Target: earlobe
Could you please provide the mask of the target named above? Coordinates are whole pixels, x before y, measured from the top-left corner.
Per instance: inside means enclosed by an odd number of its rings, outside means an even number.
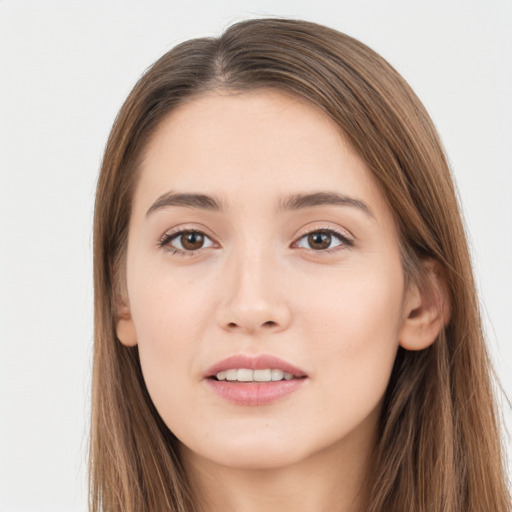
[[[437,263],[432,260],[424,261],[422,286],[412,283],[407,291],[404,306],[404,318],[399,335],[399,343],[404,349],[413,351],[425,349],[433,343],[450,318],[451,309],[449,297],[445,281]]]
[[[126,346],[135,346],[137,343],[137,335],[131,314],[127,306],[121,306],[118,310],[118,315],[116,327],[116,333],[117,337],[122,344]]]

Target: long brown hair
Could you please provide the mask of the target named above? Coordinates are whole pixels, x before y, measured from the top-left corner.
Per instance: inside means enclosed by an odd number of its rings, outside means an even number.
[[[160,58],[139,80],[118,114],[108,141],[97,188],[94,233],[95,334],[90,452],[90,509],[94,512],[193,511],[194,504],[176,446],[177,442],[156,411],[145,388],[136,347],[125,347],[116,337],[116,298],[123,280],[123,265],[132,197],[137,178],[137,168],[149,139],[161,122],[175,107],[205,92],[217,89],[240,91],[269,87],[295,94],[317,105],[341,127],[378,181],[395,216],[401,239],[405,277],[418,279],[421,260],[433,258],[441,269],[451,302],[451,320],[432,346],[417,352],[399,349],[385,398],[372,472],[368,477],[365,510],[369,512],[510,512],[510,498],[505,478],[497,412],[468,249],[450,171],[438,135],[424,107],[401,76],[381,57],[357,40],[326,27],[307,22],[287,19],[257,19],[234,24],[220,38],[201,38],[182,43]]]

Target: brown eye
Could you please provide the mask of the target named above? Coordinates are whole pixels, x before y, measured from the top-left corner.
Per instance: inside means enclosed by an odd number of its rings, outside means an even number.
[[[339,246],[343,249],[343,246],[349,247],[353,245],[353,242],[345,236],[333,230],[321,229],[323,230],[313,231],[301,237],[294,245],[298,247],[320,252],[322,251],[326,252],[331,249],[334,249]]]
[[[191,253],[214,245],[213,241],[208,236],[201,232],[197,231],[182,231],[177,233],[166,235],[163,240],[158,244],[162,247],[166,247],[173,250],[176,253]]]
[[[316,233],[312,233],[307,236],[309,246],[313,249],[317,250],[321,250],[329,248],[331,241],[331,235],[327,233],[318,232]]]
[[[200,233],[194,232],[185,233],[180,235],[180,240],[182,247],[186,250],[195,250],[199,249],[203,246],[204,242],[204,235]]]

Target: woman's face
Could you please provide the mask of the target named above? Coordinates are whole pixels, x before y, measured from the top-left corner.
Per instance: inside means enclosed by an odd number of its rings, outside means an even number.
[[[350,146],[336,125],[323,113],[303,101],[275,91],[259,90],[245,94],[215,93],[199,97],[175,110],[161,125],[148,145],[134,197],[127,252],[127,295],[118,332],[124,344],[138,344],[143,375],[151,397],[162,418],[191,456],[233,468],[280,467],[328,452],[348,453],[373,439],[381,403],[389,378],[403,326],[405,293],[397,231],[389,207],[367,167]]]

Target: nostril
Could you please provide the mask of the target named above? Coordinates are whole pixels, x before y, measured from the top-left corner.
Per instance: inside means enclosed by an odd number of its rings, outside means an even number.
[[[256,322],[258,321],[245,323],[237,322],[230,322],[225,324],[225,328],[231,331],[238,330],[240,327],[243,330],[254,331],[258,329],[275,329],[280,323],[270,320],[262,323]]]

